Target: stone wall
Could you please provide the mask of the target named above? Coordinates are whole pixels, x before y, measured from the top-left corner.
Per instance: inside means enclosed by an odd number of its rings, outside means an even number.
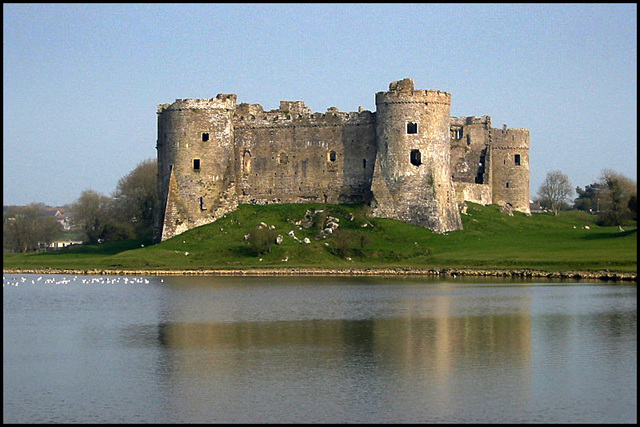
[[[371,181],[376,152],[374,115],[368,111],[357,113],[343,113],[331,108],[326,114],[316,113],[310,115],[303,103],[283,102],[279,110],[258,114],[253,118],[238,120],[238,112],[234,121],[236,156],[240,165],[238,177],[241,203],[286,203],[309,202],[334,203],[361,203],[369,201]],[[293,104],[304,113],[293,112],[287,108]]]
[[[440,233],[462,228],[451,177],[450,150],[450,94],[446,92],[426,90],[415,90],[412,78],[390,83],[389,91],[376,93],[376,130],[378,150],[372,188],[374,198],[373,207],[374,216],[390,218],[426,227]]]
[[[529,131],[525,129],[509,129],[505,127],[501,129],[492,129],[492,143],[491,147],[493,204],[502,205],[509,204],[515,209],[522,212],[530,213],[529,202]]]
[[[525,129],[492,129],[490,116],[450,118],[451,95],[447,92],[431,90],[415,90],[412,78],[391,82],[388,91],[376,93],[376,111],[341,112],[333,107],[322,113],[314,113],[301,101],[281,101],[278,109],[266,111],[258,104],[236,103],[236,94],[221,94],[209,99],[182,99],[158,106],[158,204],[156,208],[154,240],[161,241],[198,226],[210,223],[236,209],[239,203],[259,204],[316,202],[325,203],[370,203],[375,216],[396,219],[443,232],[462,228],[458,202],[466,200],[482,203],[508,204],[515,209],[529,212],[529,132]]]
[[[166,231],[174,229],[176,234],[189,229],[212,222],[237,208],[237,201],[235,181],[234,140],[231,118],[235,107],[236,95],[219,95],[215,98],[196,100],[190,99],[178,100],[172,104],[161,105],[158,110],[158,161],[159,205],[157,210],[158,220],[155,222],[164,224],[162,233],[157,232],[156,237],[160,236],[164,239],[172,235]],[[171,187],[173,192],[173,197],[169,197]],[[169,185],[173,178],[175,186]]]

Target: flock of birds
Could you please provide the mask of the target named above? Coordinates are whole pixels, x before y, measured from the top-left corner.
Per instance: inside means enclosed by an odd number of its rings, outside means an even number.
[[[24,284],[43,284],[62,285],[74,282],[80,279],[82,284],[93,284],[97,283],[104,284],[116,284],[120,283],[127,284],[137,284],[142,283],[146,284],[150,283],[150,279],[143,277],[131,277],[115,276],[111,277],[107,276],[95,277],[85,277],[76,275],[71,278],[64,276],[51,276],[47,277],[41,276],[35,277],[35,275],[27,276],[23,276],[19,275],[7,277],[3,275],[3,286],[18,286]],[[160,282],[164,281],[161,277]]]

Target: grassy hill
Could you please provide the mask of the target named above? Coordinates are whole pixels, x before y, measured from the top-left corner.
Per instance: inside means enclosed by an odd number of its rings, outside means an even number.
[[[621,231],[618,227],[600,227],[595,225],[595,217],[584,212],[574,211],[563,212],[557,217],[547,213],[527,215],[517,212],[510,216],[501,213],[498,206],[483,206],[469,203],[467,212],[462,217],[464,229],[439,235],[423,228],[392,220],[368,217],[366,206],[305,204],[255,206],[243,205],[235,212],[211,224],[194,229],[156,245],[140,240],[72,248],[55,252],[23,254],[4,254],[3,269],[65,269],[172,270],[282,268],[415,268],[528,269],[554,272],[571,270],[592,271],[637,272],[637,231],[636,224]],[[255,248],[244,238],[261,224],[283,238],[280,244],[272,244],[269,252],[259,254]],[[331,216],[337,219],[338,228],[324,238],[318,236]],[[292,230],[296,239],[288,235]],[[310,243],[302,243],[306,237]]]

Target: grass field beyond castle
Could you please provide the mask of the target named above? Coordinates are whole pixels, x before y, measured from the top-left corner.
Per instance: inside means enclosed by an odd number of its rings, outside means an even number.
[[[637,225],[624,227],[623,232],[617,227],[599,227],[594,224],[596,217],[580,211],[563,212],[557,217],[547,213],[538,213],[527,216],[518,212],[511,216],[502,214],[498,206],[483,206],[469,203],[467,212],[462,217],[464,229],[439,235],[423,228],[392,220],[368,217],[366,206],[307,204],[253,206],[243,205],[235,212],[211,224],[194,229],[156,245],[140,240],[134,240],[91,246],[83,246],[55,252],[22,254],[3,254],[3,269],[148,270],[196,270],[272,268],[316,268],[333,269],[356,268],[407,268],[528,269],[554,272],[575,270],[637,273]],[[280,245],[273,244],[269,253],[257,254],[243,238],[261,223],[274,227],[273,231],[284,237]],[[324,223],[328,215],[340,220],[336,234],[317,240],[319,221]],[[307,211],[307,228],[294,222],[304,220]],[[293,230],[298,241],[286,234]],[[306,237],[310,239],[310,244],[299,243]]]

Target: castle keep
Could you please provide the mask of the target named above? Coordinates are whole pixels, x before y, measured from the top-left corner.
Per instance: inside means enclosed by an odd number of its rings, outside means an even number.
[[[465,200],[483,204],[507,205],[516,210],[529,213],[529,132],[525,129],[492,128],[490,117],[450,117],[451,94],[434,90],[415,90],[412,78],[390,83],[389,90],[376,93],[376,111],[341,112],[332,107],[325,113],[314,113],[300,101],[281,101],[279,109],[266,111],[258,104],[236,103],[236,94],[220,94],[211,99],[182,99],[158,107],[158,184],[159,205],[156,211],[154,240],[162,241],[195,227],[210,223],[236,209],[239,204],[300,203],[305,202],[371,204],[373,216],[396,219],[428,228],[438,233],[462,229],[459,206]]]

